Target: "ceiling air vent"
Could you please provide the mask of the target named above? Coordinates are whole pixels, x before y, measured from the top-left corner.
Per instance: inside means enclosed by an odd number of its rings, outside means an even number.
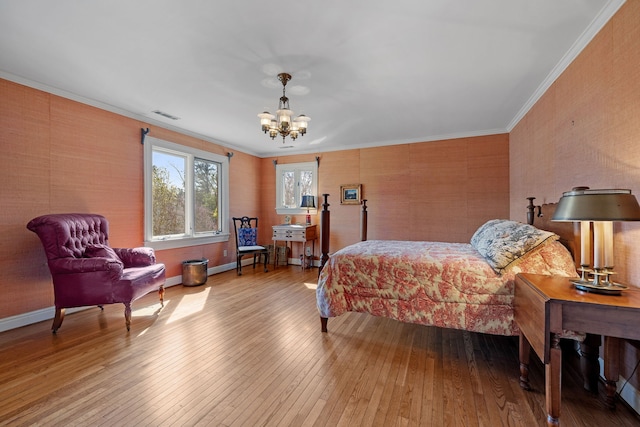
[[[179,120],[180,118],[167,113],[159,110],[156,110],[152,112],[154,113],[164,117],[168,118],[172,120]]]

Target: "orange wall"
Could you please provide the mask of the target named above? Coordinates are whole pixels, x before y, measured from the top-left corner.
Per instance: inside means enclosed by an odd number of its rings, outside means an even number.
[[[104,214],[110,221],[110,244],[115,247],[141,246],[143,239],[143,147],[140,142],[140,127],[151,127],[151,136],[225,155],[229,150],[224,147],[140,122],[96,108],[0,79],[0,143],[3,154],[0,158],[0,198],[2,205],[0,228],[0,293],[0,319],[52,306],[53,298],[46,258],[36,235],[26,229],[26,223],[33,217],[47,213],[68,212],[94,212]],[[259,213],[261,192],[254,187],[261,173],[259,159],[237,152],[230,165],[231,215]],[[234,262],[235,243],[212,244],[157,252],[157,258],[166,264],[168,277],[181,275],[181,262],[186,259],[208,257],[211,266]],[[229,256],[222,257],[226,248]]]
[[[627,188],[640,198],[640,24],[640,1],[627,1],[618,12],[510,133],[510,217],[517,218],[525,205],[527,196],[536,196],[536,203],[557,202],[565,190],[584,185],[594,188]],[[619,280],[640,285],[640,223],[618,223],[615,227],[615,257]]]
[[[319,157],[319,194],[329,193],[331,220],[330,253],[360,240],[360,205],[340,205],[340,186],[346,184],[362,184],[362,198],[367,199],[368,213],[368,239],[430,240],[453,242],[468,242],[476,229],[490,218],[508,218],[509,170],[508,134],[497,135],[334,152],[264,159],[265,181],[272,184],[275,180],[274,159],[279,163],[307,162]],[[275,192],[271,184],[264,193],[263,216],[274,225],[284,221],[275,214]],[[313,224],[320,224],[320,214],[311,219]],[[521,222],[526,219],[524,206],[519,215]],[[300,215],[295,221],[304,222],[304,215]],[[321,254],[316,245],[316,258]]]
[[[0,271],[0,319],[53,306],[53,297],[46,260],[36,235],[24,227],[30,219],[41,214],[61,212],[98,212],[110,220],[110,244],[116,247],[140,246],[143,241],[143,147],[140,143],[140,128],[151,127],[150,136],[225,155],[227,148],[14,83],[0,79],[0,139],[3,149],[0,172],[4,182],[0,189],[2,204]],[[396,239],[466,241],[480,224],[490,218],[508,216],[508,134],[317,154],[320,158],[319,178],[320,194],[329,192],[332,231],[330,250],[334,251],[359,240],[360,206],[339,204],[340,184],[362,183],[363,197],[369,200],[369,239]],[[315,160],[315,154],[262,159],[236,151],[230,162],[230,216],[259,215],[261,223],[260,240],[270,242],[270,225],[283,222],[275,213],[275,160],[286,163]],[[179,276],[183,259],[208,258],[210,267],[234,262],[235,244],[230,242],[169,250],[157,251],[158,260],[166,264],[168,277]],[[320,247],[318,240],[315,255],[319,259]],[[312,222],[320,223],[318,214]],[[296,221],[304,221],[302,214]]]
[[[627,1],[553,85],[510,133],[510,210],[512,218],[518,218],[528,196],[535,196],[538,203],[557,202],[563,192],[573,187],[586,185],[592,188],[627,188],[640,198],[640,0]],[[615,255],[617,280],[640,287],[640,223],[616,223],[615,228]],[[633,369],[638,359],[639,350],[628,344],[623,351],[624,376]],[[631,382],[638,388],[640,374]]]

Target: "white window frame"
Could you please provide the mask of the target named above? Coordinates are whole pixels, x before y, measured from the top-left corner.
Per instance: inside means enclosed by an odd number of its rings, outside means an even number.
[[[278,215],[298,215],[307,213],[307,208],[303,208],[299,207],[302,200],[302,196],[299,185],[296,185],[296,189],[295,200],[298,207],[294,208],[289,208],[282,206],[281,202],[282,198],[282,190],[283,186],[282,177],[285,172],[294,172],[297,183],[299,180],[299,174],[303,171],[312,171],[312,195],[315,197],[316,209],[310,209],[309,212],[315,215],[317,212],[319,201],[317,196],[318,190],[318,162],[302,162],[300,163],[276,164],[276,204],[275,208]]]
[[[229,223],[229,158],[224,156],[147,136],[144,141],[144,245],[159,250],[223,242],[228,241],[230,236]],[[181,156],[186,157],[187,161],[185,199],[187,214],[185,220],[191,223],[193,199],[192,195],[193,189],[193,164],[195,157],[221,164],[219,188],[219,199],[220,207],[218,212],[221,229],[217,232],[197,233],[191,232],[184,235],[174,236],[164,236],[160,238],[153,238],[152,219],[152,178],[153,154],[154,148]],[[194,230],[189,225],[187,229]]]

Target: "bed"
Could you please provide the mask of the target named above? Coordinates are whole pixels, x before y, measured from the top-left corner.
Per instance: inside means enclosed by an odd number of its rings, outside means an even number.
[[[323,332],[327,332],[327,319],[348,312],[362,312],[406,322],[499,335],[513,336],[519,333],[513,314],[513,298],[515,274],[522,272],[577,277],[574,258],[567,246],[574,248],[573,229],[563,230],[562,235],[516,221],[492,220],[485,223],[476,231],[469,243],[422,242],[366,240],[366,230],[362,231],[363,241],[346,247],[329,256],[325,251],[325,243],[328,239],[328,227],[322,224],[322,258],[316,294]],[[550,219],[554,204],[538,207],[538,215]],[[532,198],[530,198],[528,222],[534,222]],[[366,225],[366,203],[364,204],[361,223]],[[325,194],[325,212],[328,205]]]

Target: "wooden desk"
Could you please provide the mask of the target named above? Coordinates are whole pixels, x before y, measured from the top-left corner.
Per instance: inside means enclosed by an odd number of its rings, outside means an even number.
[[[552,426],[559,425],[561,394],[561,369],[562,357],[558,339],[563,329],[604,335],[604,370],[608,405],[613,408],[617,382],[619,378],[619,338],[640,339],[640,291],[636,289],[626,290],[619,296],[593,294],[576,290],[568,278],[530,274],[518,274],[516,278],[514,301],[515,320],[520,328],[520,386],[529,389],[528,372],[529,357],[531,346],[545,365],[545,386],[547,417],[547,425]]]
[[[317,237],[317,229],[316,225],[309,225],[296,224],[292,225],[272,225],[274,246],[277,246],[277,241],[294,242],[302,242],[302,252],[303,256],[302,267],[304,270],[307,258],[306,253],[306,242],[312,241],[312,255],[315,251],[315,241]],[[277,251],[275,251],[276,256],[274,269],[278,266]]]

